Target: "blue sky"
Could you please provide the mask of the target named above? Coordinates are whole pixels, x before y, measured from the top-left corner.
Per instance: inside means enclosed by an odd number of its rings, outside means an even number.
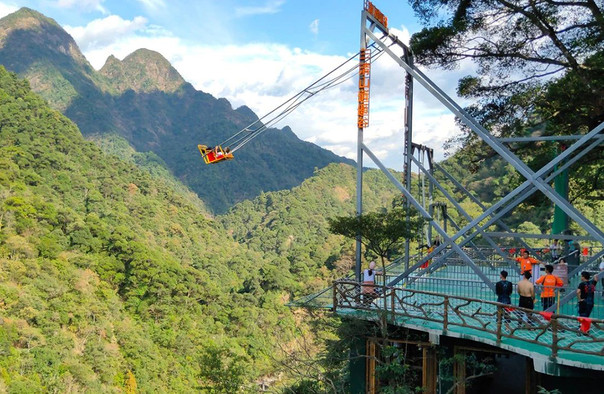
[[[185,79],[199,90],[228,99],[234,107],[246,105],[262,116],[358,51],[360,38],[360,17],[363,4],[360,0],[79,0],[0,0],[0,17],[24,6],[32,8],[54,19],[71,34],[86,57],[96,69],[101,68],[109,54],[121,59],[138,48],[148,48],[159,52],[169,60]],[[308,101],[276,127],[289,125],[300,138],[315,143],[340,155],[356,159],[356,78],[349,81]],[[402,169],[402,148],[403,70],[390,59],[383,57],[373,65],[370,125],[365,134],[367,143],[383,162],[391,168]],[[453,116],[421,89],[417,89],[414,117],[415,142],[434,147],[437,160],[442,158],[442,143],[457,131]],[[406,0],[377,0],[373,2],[389,19],[389,26],[404,41],[421,28]],[[457,78],[470,72],[470,65],[456,72],[426,71],[448,94],[454,95]]]

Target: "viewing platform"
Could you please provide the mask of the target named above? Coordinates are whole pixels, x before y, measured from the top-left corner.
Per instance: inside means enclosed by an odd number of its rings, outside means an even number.
[[[604,371],[604,301],[602,288],[598,284],[595,296],[595,305],[590,318],[577,317],[577,302],[575,298],[557,307],[555,312],[543,312],[539,296],[540,288],[536,286],[535,311],[518,307],[518,298],[515,288],[511,305],[496,303],[497,298],[492,289],[475,275],[471,268],[451,258],[431,273],[428,267],[422,274],[412,275],[395,286],[386,286],[403,270],[397,263],[386,268],[386,276],[380,275],[373,295],[362,294],[362,285],[350,279],[336,280],[332,286],[318,293],[298,301],[298,305],[329,309],[343,317],[381,322],[427,333],[438,342],[440,336],[465,339],[482,343],[531,358],[536,371],[550,375],[562,376],[566,366],[589,370]],[[475,262],[493,283],[499,280],[499,272],[506,269],[509,273],[508,280],[515,284],[521,278],[515,265],[508,261],[492,260]],[[568,294],[575,294],[579,279],[577,274],[570,277],[568,286],[557,289],[557,303]],[[586,270],[598,269],[595,265]]]
[[[341,316],[376,323],[365,326],[353,339],[349,354],[351,392],[375,393],[380,387],[389,386],[392,376],[379,371],[394,361],[403,371],[418,377],[410,386],[428,393],[512,393],[562,392],[601,392],[601,382],[604,377],[604,302],[600,282],[594,289],[595,306],[589,318],[578,317],[577,290],[583,271],[596,275],[604,258],[604,234],[592,211],[574,206],[569,198],[569,178],[582,160],[593,156],[604,142],[604,122],[575,135],[544,134],[527,128],[503,139],[499,124],[494,134],[451,97],[416,66],[411,49],[389,30],[386,17],[367,0],[361,18],[361,53],[372,53],[359,61],[356,214],[355,232],[342,234],[355,239],[354,276],[336,281],[327,289],[297,301],[295,305],[328,309]],[[452,166],[436,163],[434,148],[414,142],[414,93],[420,86],[453,114],[481,151],[472,165],[490,166],[494,163],[505,163],[505,178],[492,178],[500,192],[485,189],[483,193],[471,186],[473,178],[458,171]],[[386,54],[405,72],[405,103],[403,153],[404,170],[402,176],[390,170],[371,149],[364,133],[369,126],[369,87],[371,62]],[[420,232],[404,234],[387,226],[406,216],[407,229],[415,229],[414,215],[409,213],[391,219],[377,231],[363,204],[364,159],[369,159],[401,194],[395,205],[412,210],[425,222]],[[544,310],[540,297],[543,288],[535,286],[535,310],[519,308],[516,284],[520,281],[519,251],[528,251],[530,255],[523,260],[524,270],[532,272],[533,281],[543,274],[544,265],[565,259],[568,264],[555,265],[554,271],[565,283],[554,290],[555,303]],[[385,268],[381,277],[363,273],[367,251],[383,257],[395,252],[404,256]],[[519,155],[518,143],[550,144],[554,156],[541,156],[539,164],[529,155]],[[508,271],[508,279],[514,286],[510,305],[497,303],[496,286],[502,270]],[[549,202],[550,210],[532,210],[535,196]],[[428,254],[412,256],[411,249],[421,244]],[[458,165],[465,166],[465,156]]]

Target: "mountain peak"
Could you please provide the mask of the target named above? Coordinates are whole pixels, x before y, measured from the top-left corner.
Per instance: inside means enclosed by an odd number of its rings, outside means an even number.
[[[125,63],[130,62],[130,63],[143,62],[153,62],[167,67],[171,67],[169,61],[162,55],[158,52],[149,49],[143,48],[139,48],[125,58],[124,61]]]
[[[43,96],[55,109],[64,110],[78,97],[75,85],[81,89],[94,90],[93,81],[96,73],[81,52],[75,41],[56,21],[28,8],[22,8],[17,11],[0,19],[0,62],[8,70],[15,72],[28,79],[33,90]]]
[[[1,19],[7,23],[18,24],[22,27],[31,27],[45,23],[51,24],[57,27],[61,27],[52,19],[47,17],[39,12],[32,9],[25,7],[23,7],[13,13],[8,15],[5,18]]]
[[[29,50],[32,45],[44,51],[68,56],[75,60],[81,64],[87,64],[87,62],[73,39],[55,20],[51,19],[36,11],[26,7],[23,7],[17,11],[8,15],[0,20],[0,48],[25,46],[29,48],[20,48],[22,53],[24,49]]]
[[[114,86],[120,93],[130,89],[140,93],[141,92],[161,91],[170,93],[178,90],[185,82],[181,75],[172,66],[166,58],[159,53],[145,48],[137,50],[129,55],[122,61],[120,61],[112,55],[108,58],[105,64],[101,69],[100,72],[111,80]]]

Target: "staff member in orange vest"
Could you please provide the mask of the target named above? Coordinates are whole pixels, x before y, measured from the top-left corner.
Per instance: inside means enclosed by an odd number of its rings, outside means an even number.
[[[521,275],[528,271],[532,273],[532,278],[531,282],[534,284],[539,275],[538,269],[540,262],[534,258],[529,256],[529,252],[525,249],[522,253],[522,257],[519,257],[515,259],[521,266]],[[537,266],[537,269],[533,268]]]
[[[536,280],[536,284],[543,285],[543,289],[541,293],[541,299],[543,310],[546,310],[553,305],[555,301],[555,297],[554,288],[563,286],[563,281],[557,275],[553,275],[553,271],[554,267],[548,264],[545,268],[546,275],[542,276]]]

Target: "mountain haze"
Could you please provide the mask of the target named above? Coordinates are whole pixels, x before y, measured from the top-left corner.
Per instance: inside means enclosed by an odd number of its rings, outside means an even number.
[[[197,149],[197,144],[217,145],[258,118],[248,107],[233,109],[228,101],[194,89],[192,85],[186,82],[161,54],[145,49],[139,49],[121,61],[111,55],[100,71],[95,71],[81,53],[73,39],[54,21],[33,10],[23,8],[0,20],[0,64],[30,80],[31,86],[54,107],[74,121],[85,136],[121,135],[139,152],[152,151],[163,160],[174,175],[200,196],[211,211],[219,213],[225,211],[234,204],[267,191],[288,189],[297,185],[313,174],[314,170],[335,162],[353,163],[311,143],[302,141],[288,128],[268,130],[239,151],[234,161],[209,166],[204,164]]]

